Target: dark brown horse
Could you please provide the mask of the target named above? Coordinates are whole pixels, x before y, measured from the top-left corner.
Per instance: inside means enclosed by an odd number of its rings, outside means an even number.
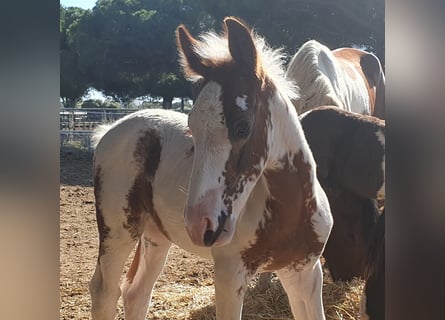
[[[317,176],[328,197],[334,219],[334,226],[324,253],[329,269],[334,280],[350,280],[354,277],[364,277],[365,261],[367,254],[367,246],[379,212],[376,199],[383,200],[385,196],[385,121],[371,116],[360,115],[346,111],[336,107],[318,107],[300,116],[303,129],[317,164]]]
[[[383,213],[379,216],[377,224],[370,238],[368,249],[368,255],[366,261],[366,267],[365,278],[366,282],[361,299],[360,311],[361,319],[366,320],[385,320],[385,213],[383,209]]]

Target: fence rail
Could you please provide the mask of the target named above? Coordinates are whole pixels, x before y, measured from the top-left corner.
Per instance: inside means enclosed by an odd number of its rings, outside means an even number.
[[[87,109],[67,108],[63,108],[59,110],[60,124],[60,138],[61,146],[70,145],[77,145],[81,147],[91,149],[91,136],[95,128],[100,124],[112,122],[121,118],[128,114],[138,111],[138,109],[124,109],[102,108]]]

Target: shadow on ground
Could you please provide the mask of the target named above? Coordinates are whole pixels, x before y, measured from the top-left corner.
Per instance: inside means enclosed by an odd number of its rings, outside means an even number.
[[[64,147],[66,146],[60,148],[60,184],[64,185],[68,185],[75,186],[73,185],[86,186],[93,186],[92,171],[92,165],[93,153],[91,150],[78,148],[74,147]]]

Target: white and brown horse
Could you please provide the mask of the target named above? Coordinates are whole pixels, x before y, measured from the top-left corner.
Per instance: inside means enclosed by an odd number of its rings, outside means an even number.
[[[299,114],[318,106],[327,105],[333,105],[345,110],[366,115],[373,115],[381,119],[385,119],[385,77],[380,61],[374,54],[354,48],[340,48],[332,51],[327,47],[314,40],[309,40],[299,49],[290,62],[287,69],[287,76],[298,84],[301,98],[292,100]]]
[[[193,38],[182,25],[177,30],[178,46],[184,71],[189,79],[202,79],[202,87],[188,120],[193,137],[188,132],[184,115],[165,111],[142,111],[125,117],[99,135],[94,160],[94,182],[100,245],[96,269],[90,284],[93,319],[114,319],[117,300],[122,292],[126,319],[145,319],[154,283],[162,270],[171,242],[202,257],[213,258],[215,265],[216,319],[241,319],[243,299],[250,278],[259,271],[276,271],[288,295],[293,315],[297,319],[324,319],[320,258],[333,223],[327,198],[316,177],[315,163],[291,101],[294,91],[284,74],[280,53],[267,47],[263,39],[255,35],[241,22],[234,18],[225,18],[225,34],[206,33],[198,40]],[[125,261],[137,242],[139,247],[120,292],[119,281]]]

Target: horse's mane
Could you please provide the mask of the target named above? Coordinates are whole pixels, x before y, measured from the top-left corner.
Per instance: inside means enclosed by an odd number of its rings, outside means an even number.
[[[297,87],[293,82],[286,78],[285,74],[284,63],[285,55],[282,48],[273,49],[266,43],[265,39],[257,35],[252,29],[251,33],[257,52],[260,61],[264,72],[267,77],[281,93],[292,99],[298,99],[298,94]],[[199,41],[194,48],[196,53],[202,58],[209,61],[222,61],[231,59],[228,43],[228,38],[226,34],[218,34],[213,31],[202,33],[199,37]],[[191,79],[195,81],[200,79],[200,77],[195,77]]]
[[[342,108],[343,104],[338,98],[330,80],[320,69],[320,57],[333,60],[334,58],[330,50],[325,46],[314,40],[310,40],[303,45],[294,56],[289,64],[286,74],[288,78],[296,82],[299,88],[301,96],[299,100],[292,100],[299,114],[321,105],[334,105]]]

